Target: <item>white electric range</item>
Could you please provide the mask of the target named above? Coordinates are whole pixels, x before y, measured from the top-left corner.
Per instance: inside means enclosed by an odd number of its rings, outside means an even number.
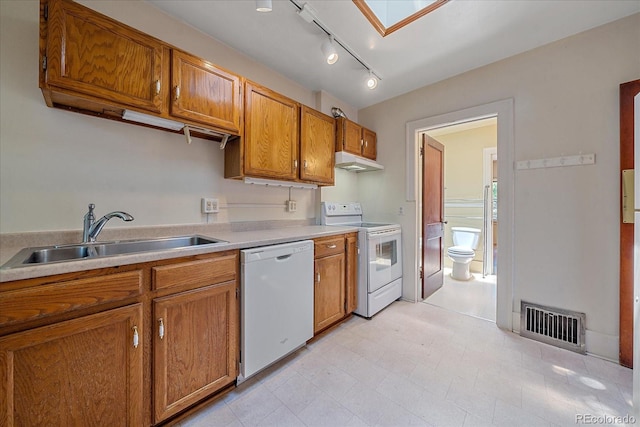
[[[354,202],[345,203],[321,202],[321,224],[332,226],[355,226],[359,228],[358,237],[358,306],[355,313],[364,317],[369,318],[402,296],[402,269],[401,226],[397,224],[371,223],[362,221],[363,212],[360,203]]]

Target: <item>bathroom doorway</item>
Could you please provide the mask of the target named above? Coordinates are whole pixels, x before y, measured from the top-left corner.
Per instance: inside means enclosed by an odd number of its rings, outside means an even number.
[[[458,312],[496,322],[496,276],[498,263],[497,170],[497,117],[490,117],[424,131],[428,138],[435,140],[444,146],[444,229],[442,251],[444,270],[443,285],[424,300],[424,302]],[[428,201],[423,200],[423,206],[428,205]],[[457,255],[460,250],[466,255]]]

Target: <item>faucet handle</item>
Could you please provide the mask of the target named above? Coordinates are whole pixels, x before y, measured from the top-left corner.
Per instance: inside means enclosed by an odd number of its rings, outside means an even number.
[[[88,208],[90,212],[94,210],[95,206],[95,204],[91,203],[88,206]]]

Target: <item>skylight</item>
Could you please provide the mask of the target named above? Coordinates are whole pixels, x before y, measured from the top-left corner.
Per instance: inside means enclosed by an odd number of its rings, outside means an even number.
[[[370,22],[383,37],[405,26],[419,18],[436,9],[449,0],[352,0]]]

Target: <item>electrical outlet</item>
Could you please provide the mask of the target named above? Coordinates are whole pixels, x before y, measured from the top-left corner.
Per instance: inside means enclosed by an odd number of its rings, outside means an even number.
[[[286,203],[288,212],[296,212],[297,208],[297,204],[295,200],[288,200]]]
[[[219,212],[219,210],[218,199],[212,198],[202,198],[201,201],[201,209],[202,213],[215,213]]]
[[[398,211],[398,215],[404,215],[404,209],[401,205],[401,207],[399,207]]]

